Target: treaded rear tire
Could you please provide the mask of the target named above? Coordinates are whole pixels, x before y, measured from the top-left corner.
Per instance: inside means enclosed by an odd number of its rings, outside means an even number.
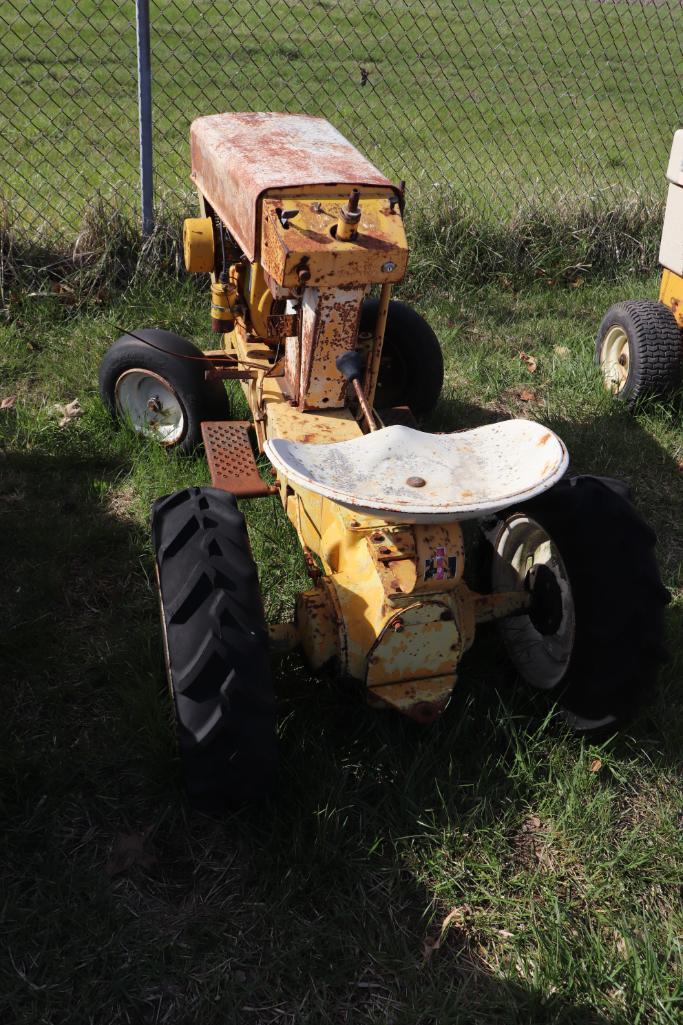
[[[683,333],[671,311],[660,302],[649,300],[634,300],[616,304],[609,309],[601,323],[596,340],[595,361],[602,368],[602,356],[606,338],[611,328],[621,327],[627,336],[630,361],[626,381],[615,395],[631,409],[642,396],[661,396],[675,389],[680,382],[683,369]],[[606,386],[610,386],[603,369]]]
[[[152,507],[152,535],[156,554],[167,669],[175,710],[181,761],[188,796],[193,806],[213,814],[264,798],[273,787],[277,759],[276,710],[272,683],[267,632],[255,563],[250,551],[245,523],[232,495],[210,487],[191,487],[157,500]]]
[[[591,729],[583,720],[597,722],[611,716],[616,723],[630,717],[655,683],[658,667],[664,656],[664,608],[671,596],[662,584],[654,550],[656,535],[631,503],[628,488],[622,482],[588,475],[564,479],[537,498],[500,514],[501,520],[521,511],[541,525],[558,549],[568,573],[575,614],[575,634],[570,660],[563,679],[551,693],[563,708],[570,723],[580,729]],[[516,665],[519,673],[524,677],[524,665]]]

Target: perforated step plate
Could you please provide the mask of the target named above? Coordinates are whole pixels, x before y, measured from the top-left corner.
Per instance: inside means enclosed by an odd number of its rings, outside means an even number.
[[[205,421],[200,425],[213,486],[229,492],[240,498],[264,497],[275,493],[278,489],[261,478],[254,456],[249,436],[250,423],[246,421]]]

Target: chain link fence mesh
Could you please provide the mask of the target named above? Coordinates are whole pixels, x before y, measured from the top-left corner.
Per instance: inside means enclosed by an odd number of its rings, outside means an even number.
[[[427,204],[436,194],[454,196],[485,218],[504,218],[521,206],[554,202],[615,204],[626,194],[659,202],[665,194],[664,170],[673,131],[679,126],[683,102],[681,51],[683,6],[679,0],[435,0],[236,0],[229,4],[199,0],[151,0],[155,193],[157,207],[181,211],[195,207],[189,181],[188,129],[194,116],[225,110],[278,110],[325,115],[388,175],[407,180],[411,201]],[[88,204],[99,194],[137,217],[139,182],[135,15],[134,0],[0,0],[0,130],[4,159],[0,191],[17,225],[75,233]]]

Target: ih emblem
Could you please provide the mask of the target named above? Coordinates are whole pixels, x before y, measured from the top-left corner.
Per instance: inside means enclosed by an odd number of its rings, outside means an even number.
[[[445,547],[440,546],[435,549],[432,557],[425,560],[425,566],[424,579],[427,580],[434,578],[438,580],[451,578],[455,577],[457,560],[455,556],[447,557]]]

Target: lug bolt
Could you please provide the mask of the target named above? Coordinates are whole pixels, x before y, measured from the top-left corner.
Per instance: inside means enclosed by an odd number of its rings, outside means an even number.
[[[162,407],[161,402],[158,396],[152,396],[147,403],[147,409],[151,412],[160,412]]]

